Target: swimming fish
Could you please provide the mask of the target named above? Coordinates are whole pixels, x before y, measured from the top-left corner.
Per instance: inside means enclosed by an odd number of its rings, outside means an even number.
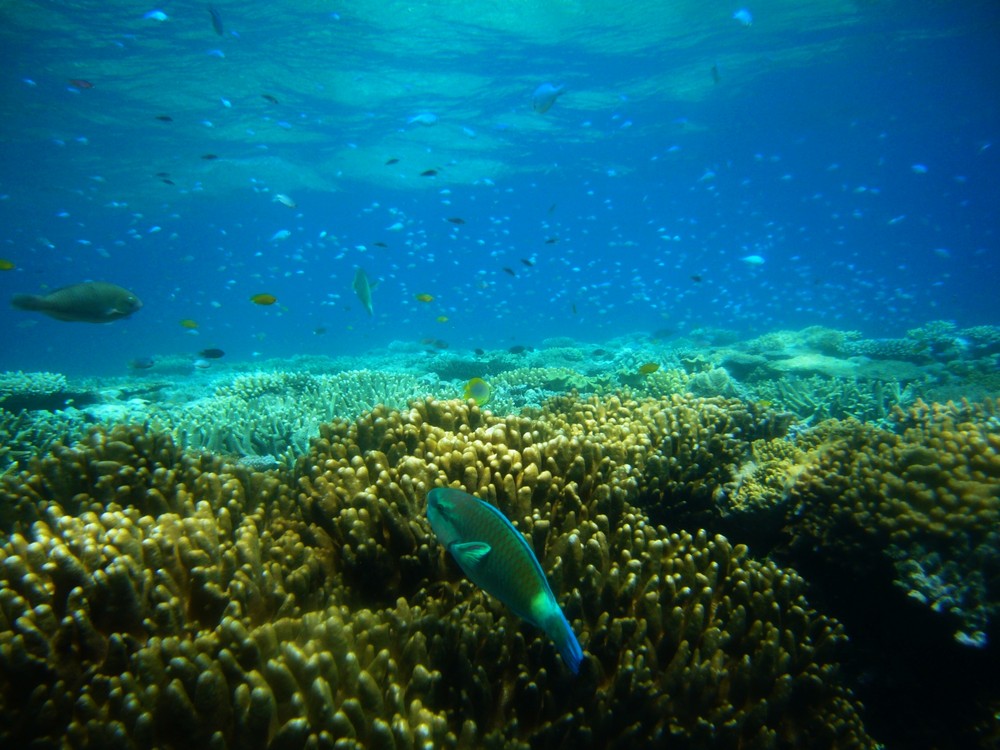
[[[748,255],[741,258],[740,260],[745,263],[752,266],[759,266],[765,264],[765,258],[759,255],[753,254],[755,255]]]
[[[643,375],[646,375],[654,373],[659,370],[660,366],[658,363],[652,362],[648,362],[638,367],[638,372]]]
[[[748,27],[752,25],[753,19],[752,13],[747,8],[741,8],[733,13],[732,18],[740,23],[744,26]]]
[[[435,488],[427,494],[427,517],[440,543],[445,546],[471,581],[511,609],[515,614],[544,631],[554,642],[567,666],[574,674],[578,673],[583,654],[581,647],[552,592],[541,566],[524,537],[496,507],[462,491],[449,488]]]
[[[178,322],[184,328],[190,330],[196,330],[199,326],[198,322],[192,319],[183,319]]]
[[[267,306],[275,304],[278,300],[274,295],[266,293],[259,293],[253,295],[249,298],[251,302],[258,305]]]
[[[438,117],[432,113],[428,112],[422,112],[407,119],[407,124],[417,124],[425,126],[432,126],[438,121]]]
[[[532,96],[532,107],[535,112],[541,114],[547,112],[554,105],[557,100],[565,91],[565,86],[555,86],[550,83],[543,83],[536,88]]]
[[[209,348],[201,351],[198,355],[200,358],[209,359],[218,359],[225,356],[225,352],[218,348]]]
[[[15,295],[12,299],[12,304],[16,309],[40,312],[60,321],[98,323],[106,323],[130,316],[142,307],[142,303],[136,295],[128,290],[114,284],[103,282],[85,282],[61,288],[46,295]]]
[[[474,377],[468,381],[464,387],[463,398],[467,400],[472,399],[476,401],[477,405],[482,406],[489,402],[492,394],[491,386],[482,378]]]
[[[373,309],[371,293],[379,282],[372,284],[363,269],[358,268],[353,281],[352,287],[362,304],[370,315],[373,315]]]
[[[432,302],[435,298],[431,295],[426,293],[420,293],[415,295],[415,299],[420,302],[424,303],[428,303]]]
[[[14,263],[7,259],[0,258],[0,271],[8,271],[12,270],[16,267]]]
[[[224,27],[221,15],[217,9],[213,5],[208,5],[208,9],[211,19],[212,26],[218,36],[223,36],[224,32]]]
[[[276,202],[293,209],[297,207],[296,202],[289,196],[285,194],[278,193],[273,196],[272,202]]]

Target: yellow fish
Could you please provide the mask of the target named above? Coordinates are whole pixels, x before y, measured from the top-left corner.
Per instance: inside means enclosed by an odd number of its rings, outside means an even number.
[[[441,315],[436,318],[436,321],[440,323],[444,323],[448,322],[449,318],[447,316]]]
[[[489,402],[492,394],[492,390],[488,383],[480,378],[476,377],[469,380],[464,387],[464,392],[463,397],[467,400],[472,399],[476,401],[477,405],[482,406]]]
[[[265,306],[274,304],[277,300],[276,296],[266,293],[259,293],[251,296],[249,300],[256,304]]]
[[[9,271],[15,269],[15,264],[11,261],[6,259],[0,258],[0,271]]]
[[[424,303],[428,303],[432,302],[435,298],[431,295],[426,293],[415,294],[415,299],[420,302]]]
[[[191,319],[181,319],[180,324],[183,328],[191,330],[199,328],[199,324],[195,321]]]
[[[638,372],[643,375],[651,374],[656,372],[660,367],[659,363],[649,362],[642,365],[638,368]]]

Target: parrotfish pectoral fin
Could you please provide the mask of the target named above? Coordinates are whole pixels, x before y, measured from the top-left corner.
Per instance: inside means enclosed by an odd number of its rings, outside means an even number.
[[[490,545],[482,542],[468,542],[464,543],[455,543],[451,545],[450,550],[452,554],[460,564],[462,568],[467,570],[476,568],[476,566],[483,562],[492,549]]]

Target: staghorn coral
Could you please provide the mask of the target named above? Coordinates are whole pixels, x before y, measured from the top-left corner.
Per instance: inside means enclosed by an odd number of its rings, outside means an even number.
[[[213,398],[199,401],[182,408],[155,408],[155,423],[170,430],[184,446],[237,456],[259,457],[272,456],[289,465],[307,451],[309,440],[316,435],[320,424],[335,418],[354,418],[377,403],[398,407],[428,387],[426,381],[409,374],[362,370],[355,370],[321,376],[301,372],[262,372],[241,376],[219,385]]]
[[[827,419],[841,419],[854,418],[859,420],[885,423],[895,407],[906,407],[916,399],[916,387],[912,384],[904,384],[894,380],[889,381],[839,378],[814,375],[810,377],[790,376],[758,382],[754,387],[759,397],[770,401],[779,407],[794,413],[806,424],[816,424]]]
[[[668,531],[652,524],[632,503],[643,491],[643,459],[652,447],[640,424],[664,434],[681,418],[699,414],[702,401],[676,398],[640,401],[561,399],[530,415],[498,419],[462,402],[419,401],[402,413],[379,407],[356,421],[328,424],[295,469],[262,474],[177,448],[169,436],[137,427],[96,433],[76,448],[61,447],[0,487],[5,515],[0,553],[0,707],[9,721],[0,726],[0,743],[138,748],[156,746],[269,747],[639,747],[870,747],[853,698],[838,680],[835,656],[844,636],[838,624],[808,608],[802,580],[715,535]],[[547,639],[467,582],[436,543],[423,514],[423,499],[429,487],[446,484],[472,491],[498,505],[530,540],[587,652],[580,677],[570,678]],[[721,413],[732,404],[712,399],[707,407]]]
[[[68,384],[64,375],[50,372],[15,372],[7,371],[0,374],[0,406],[11,411],[26,409],[37,409],[58,408],[64,405],[68,392]]]
[[[0,407],[0,474],[27,466],[31,459],[47,450],[50,444],[58,441],[73,442],[82,438],[88,433],[89,425],[83,413],[72,410],[66,410],[54,413],[46,411],[26,411],[10,412]]]
[[[955,624],[955,638],[964,643],[984,645],[987,625],[996,614],[1000,600],[1000,438],[1000,403],[928,405],[919,400],[909,411],[894,410],[895,433],[851,420],[826,422],[799,436],[798,447],[811,452],[807,467],[795,485],[796,509],[795,546],[820,550],[839,566],[849,565],[856,572],[869,573],[888,561],[895,569],[895,583],[935,611],[946,611]]]
[[[556,394],[575,389],[581,392],[594,392],[597,386],[596,382],[571,369],[563,367],[522,367],[501,372],[488,380],[494,389],[490,406],[496,413],[513,413],[528,407],[538,408],[544,402]]]

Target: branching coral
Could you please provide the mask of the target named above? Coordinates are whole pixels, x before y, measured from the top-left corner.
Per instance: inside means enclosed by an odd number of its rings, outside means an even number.
[[[897,583],[937,610],[945,610],[956,620],[955,637],[969,643],[983,642],[986,624],[996,613],[1000,599],[1000,554],[996,531],[1000,522],[1000,403],[988,401],[980,405],[929,405],[919,402],[906,412],[898,408],[894,413],[895,433],[852,421],[827,423],[799,437],[798,446],[811,452],[808,468],[794,488],[797,499],[796,542],[802,547],[826,551],[841,567],[849,561],[859,573],[877,567],[880,560],[891,560],[897,572]]]
[[[26,409],[38,409],[57,408],[64,405],[68,386],[66,378],[62,374],[46,372],[7,372],[0,373],[0,406],[11,411]]]
[[[157,409],[155,422],[172,430],[182,445],[238,456],[274,456],[288,464],[307,451],[309,440],[317,435],[320,424],[335,418],[354,418],[377,404],[399,407],[428,386],[420,379],[409,374],[356,370],[325,376],[303,373],[269,372],[241,376],[217,386],[215,397],[196,402],[181,409],[174,407]]]
[[[206,455],[185,453],[166,435],[137,428],[98,432],[77,448],[60,448],[22,475],[4,480],[0,581],[0,699],[5,717],[0,742],[136,748],[155,746],[265,747],[609,747],[871,747],[851,695],[840,683],[835,662],[841,627],[809,608],[797,575],[749,557],[746,548],[704,533],[667,532],[634,507],[648,477],[663,485],[667,477],[648,472],[649,455],[704,455],[678,433],[687,418],[700,420],[687,434],[724,448],[724,433],[767,419],[759,415],[723,417],[735,403],[674,398],[642,401],[561,399],[530,415],[499,419],[463,402],[419,401],[400,413],[380,407],[355,422],[331,422],[293,469],[261,475]],[[425,493],[436,484],[462,487],[497,505],[531,542],[587,653],[580,676],[572,678],[547,639],[466,581],[437,543],[423,515]]]
[[[806,424],[816,424],[826,419],[839,419],[854,418],[859,420],[884,423],[894,407],[905,407],[913,403],[916,398],[915,388],[910,384],[903,384],[895,380],[889,381],[835,378],[816,375],[807,378],[788,376],[775,380],[764,380],[754,386],[759,397],[773,402],[776,406],[794,413]]]

